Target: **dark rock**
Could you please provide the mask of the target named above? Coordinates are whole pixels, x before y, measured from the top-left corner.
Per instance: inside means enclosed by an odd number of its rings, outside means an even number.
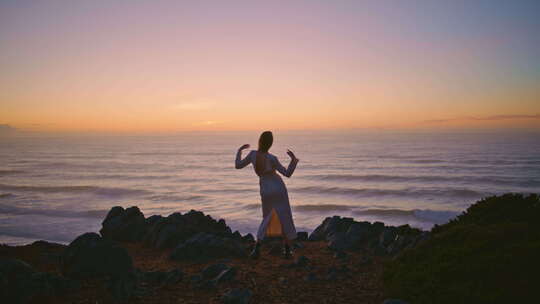
[[[180,269],[175,269],[168,272],[163,283],[166,285],[173,285],[183,280],[184,274]]]
[[[252,234],[250,233],[247,234],[243,236],[242,237],[242,241],[247,242],[255,242],[255,240]]]
[[[113,296],[117,299],[127,299],[132,295],[136,288],[136,277],[131,258],[125,248],[119,246],[111,240],[105,239],[95,233],[86,233],[73,240],[62,254],[61,270],[64,275],[71,278],[79,279],[93,277],[105,277],[109,279],[108,286]]]
[[[359,261],[358,264],[360,266],[364,266],[371,265],[373,263],[373,259],[371,257],[363,256],[362,256]]]
[[[249,289],[241,288],[235,288],[226,293],[222,296],[222,299],[223,303],[228,304],[248,304],[252,295],[252,293]]]
[[[102,228],[100,231],[101,235],[105,238],[122,241],[137,241],[142,239],[146,230],[146,222],[143,214],[136,206],[125,209],[119,206],[116,206],[111,209],[102,223]]]
[[[203,232],[200,232],[187,240],[178,244],[169,257],[174,260],[197,259],[207,259],[225,257],[246,257],[246,249],[242,243],[242,242],[229,238]]]
[[[119,277],[124,276],[133,272],[133,267],[132,260],[126,249],[121,247],[113,242],[103,238],[95,233],[86,233],[74,239],[64,251],[62,257],[62,273],[68,277],[79,278],[83,278],[99,276],[114,276]]]
[[[12,259],[0,258],[0,291],[2,302],[9,303],[22,303],[45,296],[56,296],[64,294],[65,292],[80,287],[77,282],[56,274],[37,272],[31,266],[24,262],[16,259]]]
[[[298,267],[303,267],[307,266],[310,262],[310,261],[306,256],[302,255],[296,259],[295,264]]]
[[[269,251],[269,254],[274,256],[278,256],[282,254],[283,252],[283,248],[281,244],[276,244],[272,245]]]
[[[151,271],[147,272],[143,272],[142,274],[143,280],[153,284],[158,284],[162,282],[165,279],[167,272],[163,271]]]
[[[387,227],[381,222],[376,222],[372,224],[366,221],[360,222],[355,221],[351,218],[342,218],[338,216],[326,217],[322,224],[317,227],[309,236],[309,240],[314,241],[319,241],[323,240],[328,241],[328,248],[336,251],[359,250],[366,250],[378,255],[382,255],[390,253],[394,254],[404,249],[416,246],[420,241],[429,238],[428,234],[424,235],[421,230],[405,225],[397,227]]]
[[[223,271],[230,268],[226,265],[222,263],[217,263],[219,264],[213,264],[208,266],[203,269],[201,273],[203,278],[206,279],[214,278],[215,277]]]
[[[224,270],[213,279],[211,280],[213,281],[217,284],[216,285],[220,283],[233,280],[237,273],[237,269],[235,267],[231,267],[229,268]]]
[[[107,281],[107,285],[109,292],[113,295],[115,299],[122,301],[126,300],[133,296],[137,289],[137,279],[135,273],[121,277],[116,276],[112,277]]]
[[[311,241],[318,241],[327,240],[327,236],[341,230],[339,229],[343,226],[344,222],[340,216],[334,216],[332,217],[326,217],[322,224],[317,227],[310,235],[308,239]]]
[[[192,275],[191,275],[189,279],[191,283],[196,285],[203,281],[203,279],[202,275],[196,274]]]
[[[393,227],[385,227],[381,233],[380,232],[379,240],[379,244],[384,247],[386,247],[392,243],[395,240],[396,236],[396,229]]]
[[[346,238],[346,234],[343,232],[336,232],[328,236],[329,241],[328,246],[328,248],[332,250],[339,251],[345,250],[351,247],[351,245]]]
[[[212,279],[210,280],[203,280],[197,283],[196,285],[198,288],[209,289],[217,288],[219,284],[224,282],[233,280],[237,273],[237,269],[234,267],[227,267],[227,269],[222,270],[219,274]]]
[[[407,304],[409,303],[402,300],[398,299],[387,299],[383,301],[383,304]]]
[[[153,215],[145,219],[146,225],[149,228],[153,227],[156,224],[160,221],[163,220],[164,217],[160,215]]]
[[[149,228],[144,240],[146,244],[158,248],[171,248],[201,232],[223,237],[232,237],[232,232],[223,219],[216,221],[210,216],[198,211],[192,210],[186,214],[174,213],[165,218],[158,220],[153,226]]]
[[[299,242],[294,242],[292,246],[294,250],[295,249],[300,249],[305,248],[305,245]]]
[[[308,282],[313,282],[318,280],[318,279],[317,275],[313,272],[311,272],[309,273],[304,278],[304,280]]]
[[[349,226],[349,228],[346,233],[347,248],[358,248],[361,244],[366,242],[372,235],[371,228],[371,224],[368,222],[355,222]]]
[[[236,231],[232,233],[231,237],[238,240],[242,240],[242,237],[239,231],[236,230]]]
[[[162,285],[171,285],[175,284],[179,282],[183,279],[184,273],[179,269],[174,269],[169,271],[152,271],[143,273],[143,280],[144,280],[151,284]]]
[[[372,249],[372,253],[377,256],[382,256],[387,254],[388,253],[386,248],[381,245],[377,244],[375,245],[374,245]]]
[[[297,232],[297,236],[296,240],[299,241],[306,241],[308,238],[308,233],[306,232]]]
[[[342,267],[338,267],[332,266],[328,268],[326,274],[325,279],[328,280],[335,280],[343,278],[347,276],[350,271],[348,267],[345,265],[340,266]]]
[[[338,251],[334,253],[334,258],[344,260],[348,258],[348,256],[346,252],[340,251]]]

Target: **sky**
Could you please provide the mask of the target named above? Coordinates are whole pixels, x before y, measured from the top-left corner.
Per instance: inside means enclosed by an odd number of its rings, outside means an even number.
[[[540,1],[473,0],[333,1],[141,1],[52,1],[0,0],[0,124],[6,129],[41,131],[154,132],[205,130],[320,129],[490,129],[540,129]]]

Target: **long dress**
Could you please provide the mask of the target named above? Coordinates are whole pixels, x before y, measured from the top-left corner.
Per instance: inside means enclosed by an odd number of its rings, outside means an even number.
[[[267,236],[279,236],[283,235],[290,240],[295,239],[297,235],[292,216],[287,189],[282,179],[276,172],[276,170],[284,176],[291,177],[296,167],[298,160],[296,159],[291,160],[290,165],[286,168],[280,163],[277,157],[269,153],[266,153],[266,164],[264,172],[259,177],[260,193],[262,205],[263,219],[257,231],[257,239],[262,240]],[[244,159],[241,159],[241,150],[236,154],[235,168],[240,169],[251,163],[255,169],[257,152],[256,150],[252,150]]]

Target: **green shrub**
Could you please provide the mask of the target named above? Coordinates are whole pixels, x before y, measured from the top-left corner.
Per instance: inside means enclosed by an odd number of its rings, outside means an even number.
[[[387,296],[401,298],[416,303],[510,303],[528,299],[540,300],[535,294],[540,271],[540,201],[538,195],[505,194],[501,196],[494,196],[483,199],[471,206],[461,215],[444,225],[433,227],[431,238],[415,248],[404,252],[386,265],[384,280]]]

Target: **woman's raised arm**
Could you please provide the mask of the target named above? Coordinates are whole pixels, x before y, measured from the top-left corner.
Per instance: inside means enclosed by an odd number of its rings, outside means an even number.
[[[238,149],[237,154],[236,152],[235,167],[237,169],[241,169],[248,165],[250,163],[251,159],[251,152],[243,159],[241,158],[242,152],[245,149],[249,148],[249,144],[246,144],[244,145]]]
[[[289,149],[287,153],[291,158],[291,161],[286,169],[285,168],[279,161],[277,157],[275,157],[275,162],[276,170],[282,174],[283,175],[290,178],[294,172],[294,171],[299,160]]]

